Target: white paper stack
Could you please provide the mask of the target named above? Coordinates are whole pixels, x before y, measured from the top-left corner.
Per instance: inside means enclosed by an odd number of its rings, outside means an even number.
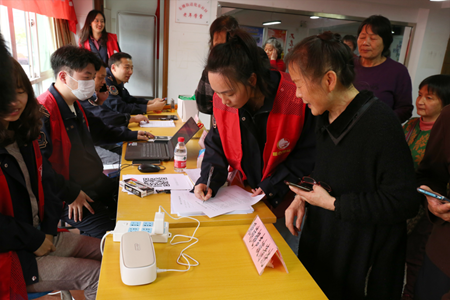
[[[191,216],[206,215],[211,218],[223,214],[245,214],[254,212],[252,206],[261,200],[265,195],[259,195],[252,198],[252,194],[237,186],[229,186],[220,188],[220,189],[214,198],[204,201],[196,198],[194,194],[187,191],[183,191],[171,190],[171,213],[181,216]]]

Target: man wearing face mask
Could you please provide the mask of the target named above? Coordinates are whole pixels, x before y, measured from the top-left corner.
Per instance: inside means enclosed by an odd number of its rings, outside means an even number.
[[[93,95],[95,88],[94,77],[101,63],[97,56],[88,50],[72,46],[64,46],[55,51],[51,57],[52,68],[56,78],[56,82],[50,86],[48,90],[37,98],[43,106],[42,111],[44,115],[42,131],[39,141],[42,154],[47,157],[55,171],[64,176],[67,182],[66,187],[61,193],[61,197],[66,203],[62,217],[62,220],[77,228],[86,235],[101,238],[105,232],[114,228],[115,224],[114,219],[116,206],[115,197],[118,190],[118,183],[103,175],[103,165],[94,147],[94,143],[113,143],[138,139],[147,140],[149,136],[143,131],[131,131],[125,127],[106,126],[101,120],[82,108],[79,102],[87,99]]]

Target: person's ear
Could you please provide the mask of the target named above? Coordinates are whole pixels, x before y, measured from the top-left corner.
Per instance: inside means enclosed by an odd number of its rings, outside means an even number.
[[[58,79],[63,83],[67,85],[68,76],[67,75],[66,71],[60,71],[57,75]]]
[[[336,87],[338,78],[337,77],[336,73],[334,71],[330,70],[324,76],[322,81],[326,87],[327,91],[329,92],[333,91]]]
[[[249,78],[248,80],[249,84],[253,87],[255,87],[257,82],[257,77],[255,73],[252,73],[252,74]]]
[[[114,71],[115,73],[116,69],[116,65],[114,63],[113,65],[112,63],[111,68],[112,73]]]

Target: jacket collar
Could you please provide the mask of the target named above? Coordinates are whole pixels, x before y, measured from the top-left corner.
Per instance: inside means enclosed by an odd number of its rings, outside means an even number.
[[[52,94],[56,101],[60,111],[62,119],[65,120],[73,118],[77,118],[76,117],[70,109],[69,107],[63,98],[60,94],[55,88],[53,83],[49,88],[49,92]],[[78,116],[81,113],[78,108],[78,106],[74,104],[75,109],[77,113]]]
[[[321,115],[318,119],[318,124],[317,128],[322,132],[327,131],[336,146],[343,139],[351,129],[357,122],[366,109],[374,102],[370,100],[378,99],[370,91],[364,90],[357,94],[357,95],[340,115],[330,124],[329,121],[329,112],[327,111]]]

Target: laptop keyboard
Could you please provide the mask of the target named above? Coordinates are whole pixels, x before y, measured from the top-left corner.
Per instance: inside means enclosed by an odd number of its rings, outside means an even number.
[[[167,144],[165,143],[148,143],[143,147],[141,149],[141,155],[143,158],[148,157],[165,157],[169,156],[167,149]]]

